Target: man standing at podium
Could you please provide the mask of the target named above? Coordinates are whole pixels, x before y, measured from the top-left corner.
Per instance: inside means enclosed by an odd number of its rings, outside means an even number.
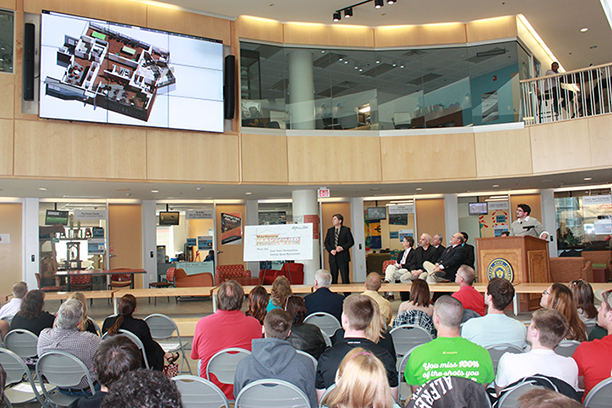
[[[531,236],[545,240],[548,240],[548,233],[537,219],[530,217],[531,209],[529,205],[525,204],[520,204],[517,206],[516,215],[517,219],[511,224],[510,231],[510,236]]]

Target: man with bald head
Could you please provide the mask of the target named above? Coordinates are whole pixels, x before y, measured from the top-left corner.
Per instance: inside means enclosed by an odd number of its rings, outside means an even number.
[[[382,283],[382,276],[374,271],[367,276],[365,284],[366,289],[362,294],[370,297],[378,303],[381,315],[386,324],[389,325],[391,321],[392,315],[392,310],[391,303],[386,299],[378,293]]]
[[[438,334],[437,338],[414,349],[409,357],[405,372],[406,382],[411,385],[413,393],[420,386],[433,379],[445,376],[453,376],[467,378],[485,385],[492,382],[494,378],[492,361],[488,351],[484,348],[460,337],[460,326],[463,316],[463,307],[459,301],[446,295],[439,298],[435,303],[433,315],[433,321]]]
[[[466,258],[465,253],[465,249],[462,245],[464,242],[464,237],[459,231],[451,236],[451,238],[449,247],[445,249],[435,265],[429,262],[424,262],[424,268],[428,271],[427,281],[430,283],[434,283],[442,281],[447,281],[454,282],[459,267],[464,263]],[[421,279],[425,278],[422,274]]]

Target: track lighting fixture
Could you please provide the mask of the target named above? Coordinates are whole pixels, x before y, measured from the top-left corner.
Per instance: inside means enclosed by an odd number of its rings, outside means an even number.
[[[344,18],[349,18],[353,16],[353,8],[367,3],[374,2],[375,8],[378,9],[384,6],[384,0],[364,0],[360,2],[347,7],[336,10],[333,14],[333,22],[339,22],[342,18],[342,13],[344,13]],[[387,4],[393,4],[398,0],[387,0]]]
[[[395,3],[397,1],[395,0],[387,0],[387,4],[388,4],[390,5]]]
[[[344,16],[345,18],[349,18],[353,16],[353,11],[352,7],[349,7],[344,10]]]
[[[383,7],[384,3],[384,0],[374,0],[375,4],[375,8],[378,9],[382,7]]]
[[[333,13],[333,21],[336,22],[340,21],[341,19],[341,12],[338,11]]]

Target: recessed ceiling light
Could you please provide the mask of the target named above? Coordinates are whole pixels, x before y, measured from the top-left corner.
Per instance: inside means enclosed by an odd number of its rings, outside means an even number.
[[[586,27],[583,28],[579,30],[582,32],[583,32],[583,33],[588,31],[589,29]]]
[[[420,188],[416,188],[416,191],[422,191],[422,188],[418,187]]]
[[[44,187],[40,187],[39,190],[42,191],[47,191],[48,189]]]
[[[154,190],[156,189],[150,191],[153,193],[159,193],[159,190]]]
[[[491,186],[493,187],[499,187],[499,185],[498,184],[494,184],[494,185]]]
[[[197,187],[197,191],[201,191],[203,189],[201,187]]]
[[[119,188],[115,190],[118,192],[123,192],[130,191],[130,189],[124,188]]]
[[[586,181],[590,181],[593,179],[590,177],[586,177],[582,180]]]
[[[371,188],[368,190],[373,191],[379,191],[382,189],[378,188]]]
[[[249,195],[253,194],[251,193],[253,192],[247,192],[244,194]]]

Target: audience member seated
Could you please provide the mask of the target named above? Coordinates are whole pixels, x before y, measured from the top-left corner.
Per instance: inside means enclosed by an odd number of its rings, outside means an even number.
[[[99,408],[111,385],[117,381],[127,372],[138,369],[142,366],[142,358],[141,353],[135,343],[125,336],[114,336],[106,339],[100,344],[94,354],[93,361],[93,366],[98,376],[98,380],[100,384],[100,391],[91,396],[82,397],[74,401],[70,404],[69,408]]]
[[[567,319],[559,311],[552,309],[540,309],[534,312],[532,320],[527,331],[527,342],[531,344],[531,350],[526,353],[515,354],[506,352],[499,361],[495,381],[496,390],[499,396],[502,389],[523,378],[538,374],[557,378],[572,386],[576,390],[578,390],[578,368],[575,361],[570,358],[555,354],[554,349],[565,336],[568,330]]]
[[[149,327],[145,321],[141,319],[134,318],[133,314],[137,306],[136,298],[130,294],[125,294],[119,301],[118,309],[119,315],[109,317],[103,322],[102,333],[108,332],[112,336],[116,335],[120,329],[127,330],[137,336],[143,344],[146,354],[149,366],[152,370],[162,371],[164,366],[164,358],[171,362],[175,361],[179,357],[177,353],[165,353],[161,346],[152,338]]]
[[[382,279],[381,275],[375,272],[371,272],[366,278],[365,286],[366,290],[362,294],[372,298],[377,303],[379,307],[380,313],[386,326],[390,324],[392,317],[392,310],[391,303],[386,299],[378,293],[382,283]]]
[[[87,303],[86,298],[84,294],[80,292],[75,292],[70,295],[68,299],[76,299],[82,304],[83,308],[83,317],[80,324],[78,329],[81,331],[87,331],[92,333],[98,335],[96,328],[92,320],[88,318],[87,312],[88,314]]]
[[[398,258],[395,263],[388,266],[385,271],[385,282],[395,283],[398,280],[404,283],[418,278],[420,274],[418,272],[412,273],[412,271],[416,269],[416,265],[415,250],[412,248],[414,244],[414,239],[409,236],[405,236],[401,243],[404,249],[404,251],[398,254]]]
[[[255,318],[263,325],[263,322],[266,315],[267,307],[269,300],[269,295],[266,289],[262,286],[257,286],[249,293],[248,300],[248,309],[245,316],[251,316]]]
[[[579,408],[584,407],[580,403],[564,395],[549,389],[543,389],[537,388],[527,392],[518,398],[516,408]]]
[[[372,352],[360,347],[356,347],[349,351],[342,360],[335,376],[336,387],[328,393],[321,403],[321,406],[329,408],[361,408],[365,407],[386,408],[399,408],[389,387],[386,369],[382,362]]]
[[[347,297],[344,302],[341,320],[345,333],[344,341],[339,342],[324,352],[319,359],[317,368],[315,385],[318,399],[320,400],[326,389],[335,383],[336,373],[341,362],[348,352],[357,347],[363,348],[380,358],[386,370],[388,382],[394,398],[398,398],[398,380],[395,356],[391,356],[387,350],[367,338],[367,330],[373,318],[377,316],[376,303],[368,296],[354,294]],[[380,330],[380,324],[377,329]]]
[[[402,303],[398,310],[398,314],[394,320],[393,324],[393,328],[408,324],[419,326],[428,331],[432,338],[436,338],[436,331],[432,319],[433,311],[433,307],[430,303],[430,292],[428,283],[424,280],[418,279],[411,284],[410,300]]]
[[[26,294],[22,300],[19,311],[13,318],[10,325],[11,330],[18,329],[24,329],[30,331],[38,336],[43,329],[53,327],[55,316],[43,310],[44,304],[44,292],[37,290],[31,290]]]
[[[489,396],[481,385],[475,382],[465,378],[453,376],[444,376],[432,380],[419,387],[410,397],[405,408],[490,408],[491,405]]]
[[[196,325],[191,354],[192,360],[200,359],[198,371],[201,377],[206,378],[206,368],[211,357],[218,352],[226,348],[235,347],[251,350],[251,343],[253,339],[258,339],[262,337],[262,328],[258,320],[251,316],[247,316],[241,311],[244,298],[244,292],[242,286],[234,280],[229,280],[221,284],[217,293],[218,309],[215,313],[202,318]],[[210,380],[221,388],[228,399],[234,399],[233,385],[221,384],[213,374]]]
[[[501,344],[511,344],[521,348],[525,348],[526,329],[525,325],[517,320],[505,315],[504,310],[511,304],[515,294],[514,288],[511,282],[506,279],[495,277],[489,281],[484,299],[487,306],[487,314],[483,317],[470,319],[462,325],[461,335],[468,340],[481,346],[486,347]]]
[[[73,355],[83,362],[89,371],[89,375],[94,383],[97,392],[100,388],[97,382],[97,372],[94,370],[93,361],[94,354],[101,341],[100,337],[88,332],[82,332],[78,330],[79,325],[83,317],[83,308],[81,303],[75,299],[71,299],[62,304],[59,308],[54,328],[49,328],[43,329],[40,333],[37,346],[37,354],[40,356],[49,351],[63,351]],[[87,380],[84,376],[81,381],[75,388],[67,389],[60,388],[59,391],[67,395],[80,396],[91,395],[91,391]]]
[[[462,265],[458,270],[455,279],[455,281],[460,287],[459,291],[452,294],[452,296],[461,302],[464,309],[473,310],[481,316],[484,316],[486,312],[486,307],[484,301],[483,295],[480,293],[472,286],[475,279],[475,273],[474,269],[466,265]]]
[[[569,285],[578,313],[579,318],[587,325],[594,325],[597,321],[597,310],[594,305],[594,293],[591,285],[584,280],[580,279],[578,280],[572,280]]]
[[[388,327],[380,314],[378,304],[372,300],[372,306],[375,310],[374,316],[372,318],[365,331],[366,338],[382,347],[389,352],[390,355],[395,358],[396,354],[394,343]],[[331,339],[333,345],[338,343],[344,341],[345,332],[344,328],[339,328],[334,334]]]
[[[311,355],[318,360],[319,356],[326,350],[326,344],[324,335],[318,327],[312,324],[304,323],[306,315],[306,309],[303,297],[292,295],[287,299],[285,308],[292,318],[292,326],[290,334],[287,340],[295,349],[304,351]]]
[[[312,363],[308,357],[297,353],[295,349],[286,341],[290,333],[292,324],[290,314],[282,309],[273,309],[266,316],[264,322],[265,338],[252,340],[252,354],[241,360],[237,367],[234,382],[234,396],[238,395],[243,387],[254,381],[262,379],[274,379],[286,381],[296,386],[304,392],[308,398],[312,407],[317,407],[317,401],[314,386],[315,371]]]
[[[284,309],[285,302],[288,297],[292,295],[291,285],[289,279],[285,276],[278,276],[274,281],[272,285],[271,294],[270,299],[267,306],[267,312],[277,308]]]
[[[411,386],[413,393],[420,386],[433,379],[449,375],[468,378],[485,385],[491,383],[494,378],[492,361],[488,351],[482,347],[460,337],[460,326],[463,315],[463,307],[457,299],[446,295],[441,297],[435,302],[433,317],[434,325],[437,331],[437,338],[416,348],[409,357],[405,372],[406,382]],[[440,367],[457,367],[449,370],[440,369]]]
[[[28,291],[27,284],[24,282],[19,282],[12,285],[12,290],[13,298],[7,303],[0,308],[0,336],[3,341],[5,336],[10,330],[10,322],[20,309],[22,299]]]
[[[587,340],[586,331],[586,326],[582,320],[580,320],[576,306],[574,302],[573,295],[568,287],[559,283],[554,283],[543,292],[540,304],[542,307],[554,309],[558,311],[566,317],[569,327],[566,337],[569,340],[576,340],[581,342]]]
[[[144,369],[138,369],[126,373],[110,387],[108,394],[102,401],[101,408],[182,408],[181,395],[175,384],[162,373]]]
[[[585,393],[585,397],[593,387],[606,378],[610,377],[612,370],[612,291],[608,290],[602,294],[602,303],[598,310],[598,314],[597,319],[598,325],[607,331],[608,335],[601,339],[585,342],[579,345],[575,351],[572,357],[576,362],[578,366],[580,379],[580,386],[584,385]]]
[[[318,269],[315,274],[314,286],[315,292],[312,293],[304,297],[305,303],[307,310],[307,315],[318,312],[325,312],[335,316],[340,323],[343,308],[344,296],[330,291],[330,287],[332,280],[330,272],[324,269]]]

